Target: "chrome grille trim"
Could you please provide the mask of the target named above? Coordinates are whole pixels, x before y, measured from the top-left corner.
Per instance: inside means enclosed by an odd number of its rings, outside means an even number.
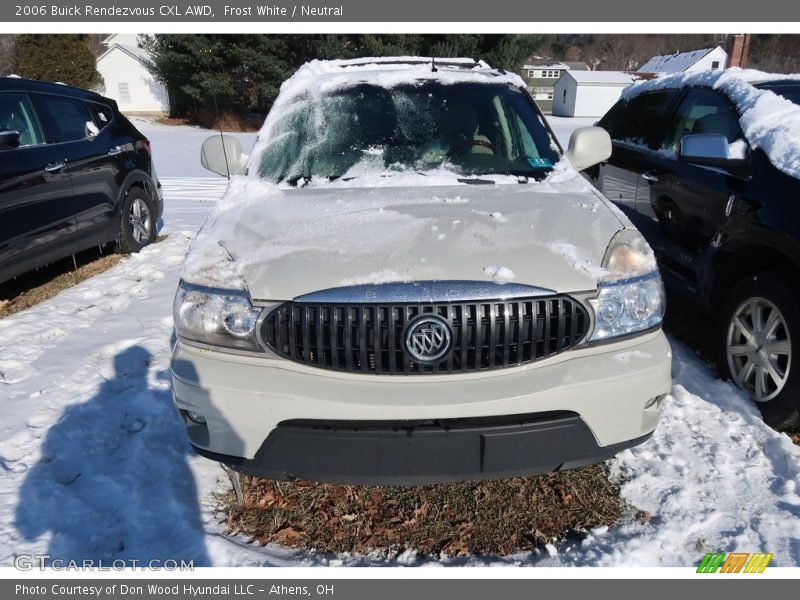
[[[440,374],[484,371],[524,365],[556,355],[581,343],[589,332],[590,318],[587,309],[578,301],[566,295],[552,295],[510,299],[495,299],[465,302],[403,303],[339,303],[286,302],[269,312],[261,325],[261,338],[270,350],[281,357],[314,367],[347,372],[384,375]],[[451,347],[447,354],[433,364],[415,363],[405,347],[405,332],[409,323],[426,314],[436,315],[447,322],[451,330]]]
[[[510,282],[506,283],[487,281],[453,280],[432,280],[428,281],[399,282],[345,286],[308,293],[294,298],[294,302],[307,303],[328,303],[347,304],[351,303],[412,304],[473,301],[505,300],[517,298],[547,296],[556,294],[553,290],[524,284]]]

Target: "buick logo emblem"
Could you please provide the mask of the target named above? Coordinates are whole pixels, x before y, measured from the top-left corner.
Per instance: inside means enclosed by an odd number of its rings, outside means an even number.
[[[415,361],[422,363],[429,363],[437,361],[444,357],[450,349],[451,341],[451,333],[446,321],[436,316],[425,316],[411,323],[406,333],[405,340],[406,348]]]

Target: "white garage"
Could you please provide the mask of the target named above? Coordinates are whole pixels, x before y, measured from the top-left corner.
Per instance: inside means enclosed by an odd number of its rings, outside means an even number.
[[[620,97],[624,89],[641,78],[637,75],[625,72],[607,71],[565,71],[556,83],[554,87],[552,114],[556,116],[575,117],[602,117]]]

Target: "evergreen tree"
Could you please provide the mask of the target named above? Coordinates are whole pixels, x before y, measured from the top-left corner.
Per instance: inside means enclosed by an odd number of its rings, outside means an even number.
[[[89,89],[95,89],[102,85],[102,78],[96,68],[95,58],[87,43],[86,37],[82,35],[64,34],[41,35],[25,34],[17,38],[14,53],[12,72],[22,77],[46,81],[62,82],[74,86]]]
[[[545,37],[528,35],[400,35],[396,34],[226,35],[222,34],[192,35],[161,34],[141,38],[141,44],[151,55],[152,61],[149,67],[154,76],[169,88],[175,116],[188,114],[203,122],[209,119],[200,118],[203,112],[243,114],[249,111],[266,112],[276,97],[282,82],[303,63],[313,59],[355,58],[373,56],[405,56],[409,55],[447,57],[464,56],[486,60],[490,65],[516,72],[526,57],[542,45]]]

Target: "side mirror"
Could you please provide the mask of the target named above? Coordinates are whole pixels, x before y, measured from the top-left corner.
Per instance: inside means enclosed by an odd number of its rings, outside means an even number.
[[[232,136],[222,135],[215,135],[206,139],[203,143],[201,149],[201,165],[205,168],[224,177],[229,177],[235,173],[240,167],[242,160],[242,150],[241,145],[238,139]]]
[[[20,135],[19,131],[15,130],[2,130],[0,133],[0,149],[10,149],[18,147],[20,143]]]
[[[598,127],[583,127],[574,130],[570,138],[566,155],[577,170],[581,171],[606,160],[611,156],[612,150],[611,136],[603,129]]]
[[[681,162],[702,165],[725,167],[734,167],[743,165],[746,160],[747,146],[742,139],[743,145],[741,149],[734,149],[728,142],[726,136],[719,134],[690,134],[682,137],[680,142],[677,159]]]

